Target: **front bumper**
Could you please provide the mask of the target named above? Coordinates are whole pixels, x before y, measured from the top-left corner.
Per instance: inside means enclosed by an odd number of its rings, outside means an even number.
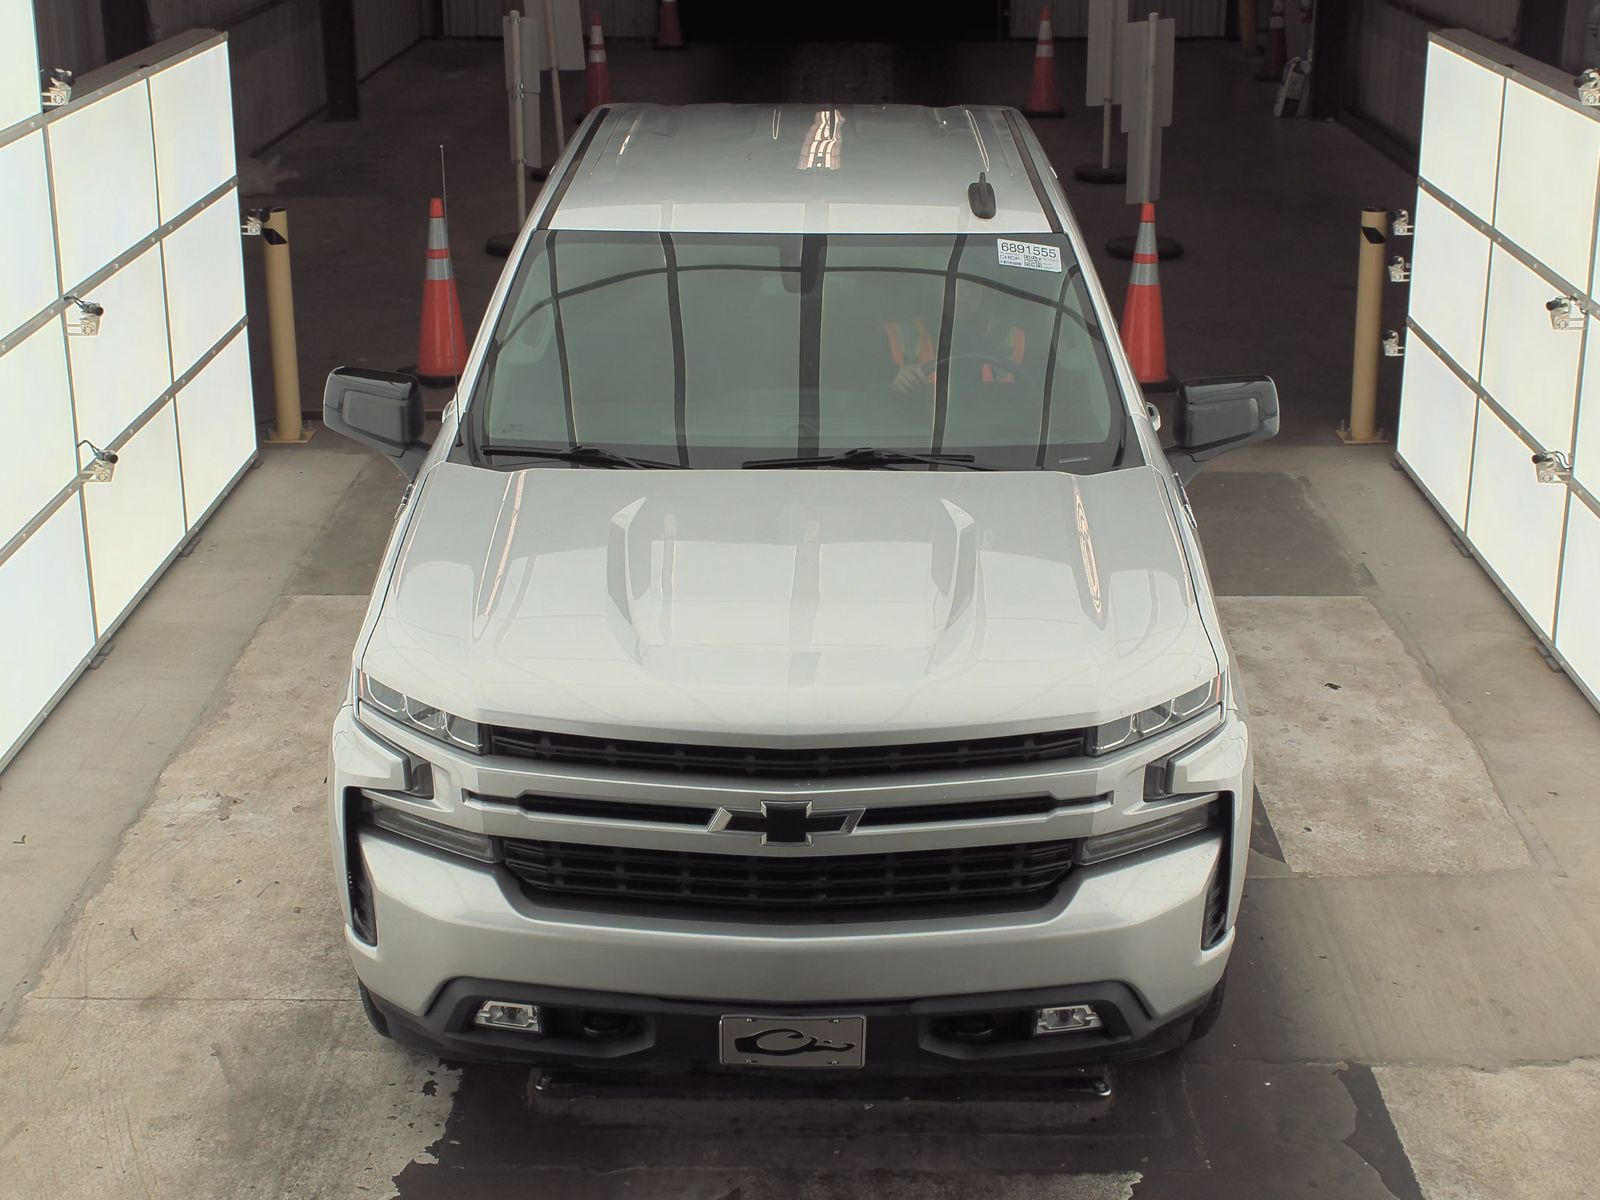
[[[592,821],[581,830],[475,802],[476,795],[515,795],[523,788],[597,795],[614,795],[619,783],[531,772],[502,760],[473,760],[396,729],[392,744],[369,733],[346,707],[338,715],[333,746],[334,849],[342,869],[353,850],[369,881],[379,937],[372,945],[347,928],[347,941],[359,977],[401,1026],[417,1026],[437,1042],[450,1028],[429,1026],[444,994],[460,980],[488,980],[525,988],[652,997],[662,1003],[710,1003],[793,1014],[796,1006],[904,1006],[987,991],[1051,991],[1104,984],[1125,989],[1129,1031],[1157,1029],[1183,1020],[1211,993],[1226,965],[1243,877],[1251,804],[1248,735],[1233,713],[1195,744],[1153,742],[1136,753],[1040,772],[938,785],[939,793],[1050,794],[1086,798],[1039,825],[1010,825],[990,838],[1080,837],[1114,828],[1140,812],[1146,760],[1165,758],[1174,790],[1224,793],[1232,797],[1232,837],[1210,832],[1094,867],[1076,867],[1056,894],[1033,907],[1008,912],[892,914],[861,920],[756,921],[717,911],[688,915],[665,908],[608,909],[532,898],[503,867],[468,862],[371,828],[346,829],[342,797],[351,789],[398,789],[406,771],[398,748],[433,761],[436,815],[494,835],[604,841],[636,838],[639,832]],[[1210,948],[1200,945],[1208,889],[1218,869],[1228,874],[1228,934]],[[876,798],[927,800],[915,782],[876,787]],[[702,850],[707,834],[673,834]],[[894,837],[930,840],[935,834],[912,832]],[[840,790],[811,786],[810,795]]]
[[[372,1000],[397,1042],[455,1061],[517,1063],[554,1067],[679,1073],[724,1070],[816,1077],[817,1072],[721,1066],[718,1054],[718,1025],[723,1016],[748,1010],[737,1002],[679,1002],[650,997],[556,989],[476,979],[456,979],[444,988],[423,1015],[412,1014],[374,994]],[[847,1015],[865,1017],[866,1041],[863,1068],[823,1070],[823,1076],[1015,1071],[1072,1067],[1149,1057],[1178,1048],[1185,1040],[1200,1005],[1164,1021],[1151,1018],[1125,984],[1096,983],[1042,990],[980,994],[850,1007]],[[483,1001],[493,999],[539,1004],[550,1032],[534,1035],[476,1027],[471,1017]],[[1030,1033],[1035,1008],[1060,1003],[1092,1003],[1105,1022],[1102,1030],[1035,1036]],[[836,1004],[825,1009],[788,1006],[783,1017],[838,1015],[846,1011]],[[970,1021],[990,1026],[985,1036],[975,1036]]]

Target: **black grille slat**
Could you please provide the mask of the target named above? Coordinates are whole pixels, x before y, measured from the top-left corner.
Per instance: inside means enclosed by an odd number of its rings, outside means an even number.
[[[807,748],[705,746],[614,739],[486,726],[484,732],[487,753],[559,765],[690,774],[727,775],[755,778],[813,778],[999,767],[1081,757],[1085,750],[1086,730],[1076,729],[1035,734],[883,746]]]
[[[501,842],[505,865],[529,891],[545,895],[639,899],[788,911],[852,905],[874,905],[1019,897],[1042,892],[1058,884],[1070,868],[1076,845],[1070,841],[860,855],[791,857],[709,854],[510,839]]]

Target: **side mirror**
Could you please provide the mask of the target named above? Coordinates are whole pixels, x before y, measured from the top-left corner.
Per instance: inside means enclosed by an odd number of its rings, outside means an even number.
[[[324,424],[328,428],[383,452],[409,480],[415,477],[428,450],[422,439],[424,424],[423,402],[418,382],[415,376],[342,366],[329,374],[324,392]]]
[[[1182,482],[1191,480],[1204,462],[1226,452],[1274,437],[1279,429],[1279,405],[1275,382],[1268,376],[1212,377],[1179,385],[1174,426],[1175,444],[1167,454]]]

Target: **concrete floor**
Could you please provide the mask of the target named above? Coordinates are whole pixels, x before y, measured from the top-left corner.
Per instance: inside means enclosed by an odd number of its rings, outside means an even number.
[[[747,1084],[737,1081],[563,1080],[539,1092],[524,1069],[456,1068],[409,1056],[370,1036],[352,994],[324,844],[322,743],[401,482],[392,470],[324,431],[307,448],[271,449],[120,633],[104,665],[85,676],[0,779],[0,1078],[0,1197],[736,1197],[1308,1197],[1497,1200],[1588,1194],[1600,1177],[1600,949],[1600,716],[1537,655],[1533,637],[1381,448],[1345,449],[1332,436],[1346,389],[1355,221],[1362,204],[1409,207],[1410,181],[1339,126],[1270,120],[1270,92],[1231,46],[1198,42],[1179,49],[1180,120],[1169,136],[1162,224],[1189,252],[1163,268],[1171,358],[1179,375],[1265,369],[1278,377],[1287,404],[1284,437],[1221,462],[1192,489],[1212,570],[1257,714],[1262,808],[1225,1015],[1217,1033],[1182,1056],[1117,1069],[1110,1103],[1084,1102],[1048,1080],[932,1086]],[[477,251],[511,214],[497,45],[423,44],[367,84],[360,125],[310,124],[275,148],[287,177],[269,198],[291,209],[305,394],[338,362],[399,366],[413,359],[424,216],[440,140],[449,146],[454,260],[470,325],[502,265]],[[698,48],[677,57],[615,43],[611,69],[618,99],[813,99],[1016,102],[1026,89],[1027,45]],[[1098,154],[1096,116],[1035,123],[1061,174]],[[1120,195],[1066,184],[1092,243],[1133,227]],[[1077,97],[1081,52],[1062,47],[1063,96]],[[1108,290],[1120,292],[1127,266],[1100,260]]]

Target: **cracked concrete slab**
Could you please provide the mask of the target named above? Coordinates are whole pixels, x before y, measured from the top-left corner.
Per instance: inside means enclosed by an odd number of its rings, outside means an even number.
[[[1220,1027],[1191,1052],[1200,1057],[1266,1058],[1271,1060],[1395,1062],[1437,1060],[1493,1068],[1529,1061],[1557,1061],[1600,1054],[1600,1025],[1594,1020],[1594,997],[1600,994],[1600,951],[1549,879],[1533,871],[1473,877],[1249,879]]]
[[[199,1200],[393,1196],[392,1176],[434,1143],[450,1107],[457,1075],[374,1038],[357,1003],[255,999],[181,1001],[48,999],[29,997],[0,1052],[0,1073],[10,1082],[0,1108],[0,1199],[37,1200],[42,1197],[165,1197]]]
[[[1386,1066],[1375,1068],[1375,1074],[1427,1200],[1547,1200],[1551,1197],[1582,1197],[1594,1194],[1600,1172],[1600,1061],[1594,1059],[1557,1064],[1520,1066],[1494,1073],[1455,1066]]]
[[[93,896],[0,1046],[0,1075],[14,1083],[0,1097],[0,1198],[26,1200],[44,1196],[251,1197],[393,1195],[393,1177],[439,1140],[458,1075],[377,1039],[363,1017],[345,958],[326,832],[325,744],[366,600],[348,597],[288,597],[262,626],[229,675],[206,722],[162,775],[152,803],[130,829],[105,886]]]
[[[1364,597],[1230,597],[1220,601],[1225,627],[1248,684],[1258,787],[1291,868],[1310,875],[1473,874],[1531,866],[1527,846],[1501,801],[1479,754],[1379,611]]]
[[[289,597],[242,654],[206,727],[166,768],[146,813],[128,831],[106,886],[86,903],[82,916],[34,990],[39,995],[66,997],[350,998],[352,979],[345,953],[327,832],[326,774],[328,729],[345,692],[351,652],[367,602],[357,596]]]

